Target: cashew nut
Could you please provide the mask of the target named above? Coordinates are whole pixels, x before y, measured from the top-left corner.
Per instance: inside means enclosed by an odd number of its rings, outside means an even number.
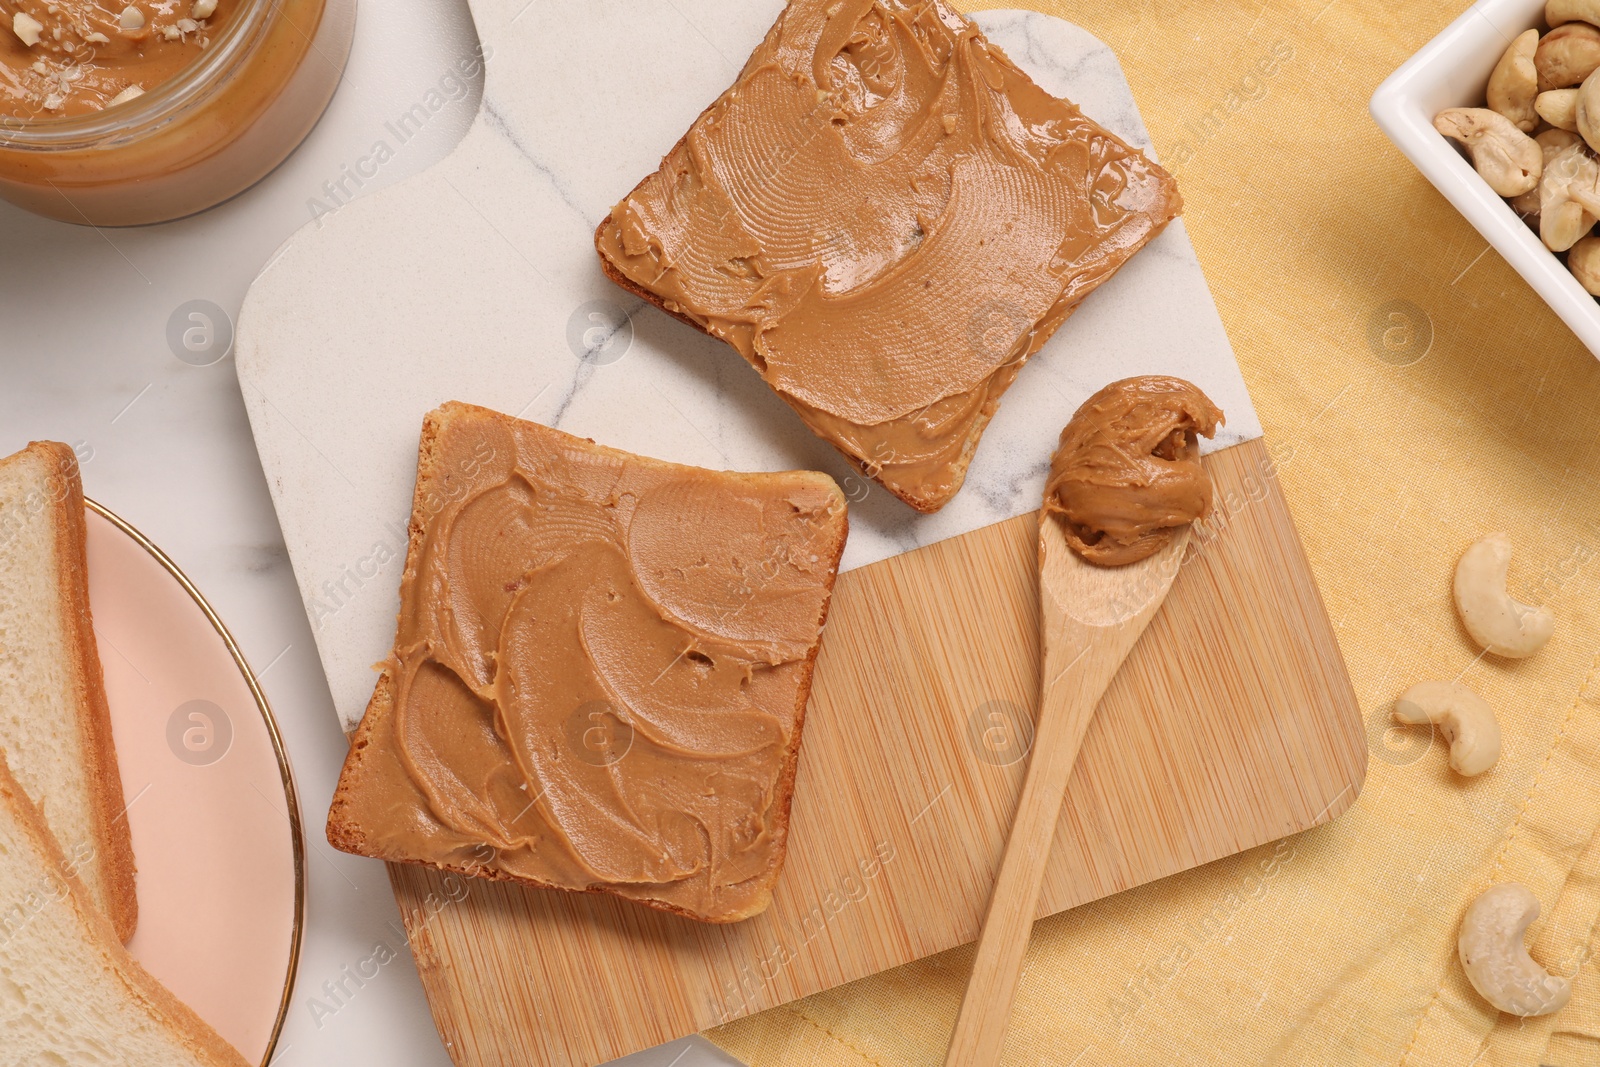
[[[1600,237],[1590,236],[1579,240],[1569,252],[1567,265],[1570,271],[1583,288],[1592,295],[1600,296]]]
[[[1563,150],[1584,143],[1581,136],[1571,131],[1559,129],[1549,129],[1541,132],[1535,136],[1535,140],[1541,147],[1544,159],[1547,164],[1551,161]]]
[[[1578,85],[1600,66],[1600,29],[1585,22],[1570,22],[1553,29],[1539,41],[1535,54],[1538,92]]]
[[[1561,151],[1574,145],[1580,145],[1584,143],[1578,134],[1563,129],[1548,129],[1536,135],[1534,140],[1541,146],[1545,169]],[[1537,229],[1537,221],[1540,211],[1540,189],[1536,188],[1510,200],[1511,206]]]
[[[1533,108],[1538,89],[1538,81],[1534,58],[1540,35],[1537,29],[1529,29],[1515,39],[1500,59],[1490,76],[1487,88],[1488,107],[1510,120],[1522,131],[1530,133],[1538,127],[1538,116]]]
[[[1477,171],[1496,193],[1504,197],[1514,197],[1537,186],[1543,170],[1543,154],[1537,143],[1508,119],[1494,111],[1480,108],[1450,108],[1437,114],[1433,124],[1440,133],[1463,143]]]
[[[1575,127],[1592,149],[1600,142],[1600,79],[1590,76],[1580,87],[1574,110],[1574,119]]]
[[[1540,207],[1540,193],[1537,188],[1508,200],[1509,206],[1537,233]]]
[[[1534,104],[1537,115],[1556,128],[1565,131],[1577,131],[1576,110],[1580,89],[1557,89],[1537,94]]]
[[[1560,151],[1543,170],[1540,186],[1540,236],[1547,248],[1559,252],[1567,250],[1594,227],[1597,216],[1586,209],[1581,198],[1589,199],[1590,190],[1600,196],[1600,166],[1586,151],[1583,145],[1574,145]]]
[[[1501,750],[1501,734],[1492,708],[1478,695],[1459,682],[1425,681],[1414,685],[1397,699],[1392,716],[1398,722],[1410,725],[1435,724],[1450,744],[1449,766],[1464,777],[1474,777],[1490,769],[1498,760]]]
[[[1554,625],[1554,616],[1547,607],[1534,607],[1513,599],[1505,589],[1512,547],[1506,533],[1493,533],[1472,544],[1462,555],[1456,567],[1453,586],[1455,602],[1462,621],[1474,641],[1491,653],[1510,658],[1524,658],[1533,654],[1550,639]]]
[[[1491,886],[1469,906],[1463,918],[1458,938],[1458,952],[1467,978],[1480,995],[1496,1009],[1517,1016],[1526,1017],[1552,1014],[1566,1005],[1571,995],[1571,979],[1551,975],[1530,957],[1524,942],[1525,931],[1541,912],[1536,896],[1524,885],[1509,882]]]
[[[1600,185],[1589,187],[1574,183],[1568,187],[1567,195],[1570,199],[1581,207],[1587,216],[1600,219]]]
[[[1548,0],[1545,11],[1547,24],[1553,27],[1575,21],[1587,22],[1592,25],[1600,26],[1600,0]]]

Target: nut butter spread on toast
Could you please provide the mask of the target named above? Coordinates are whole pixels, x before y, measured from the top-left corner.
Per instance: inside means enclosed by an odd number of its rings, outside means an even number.
[[[1032,82],[967,19],[937,0],[793,0],[744,67],[736,83],[705,111],[653,173],[614,208],[595,235],[603,267],[613,280],[736,348],[812,429],[919,511],[936,511],[958,491],[982,431],[1023,364],[1081,302],[1181,211],[1173,179],[1150,159]]]
[[[346,851],[547,887],[610,893],[706,921],[731,922],[764,909],[782,862],[804,707],[846,527],[845,499],[829,477],[811,472],[756,474],[716,472],[639,457],[466,404],[446,404],[425,422],[395,645],[355,738],[331,810],[328,837]]]

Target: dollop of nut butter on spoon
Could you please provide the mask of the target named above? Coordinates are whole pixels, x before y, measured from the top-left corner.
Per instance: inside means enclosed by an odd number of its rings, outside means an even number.
[[[1038,720],[1022,793],[980,937],[972,971],[947,1053],[946,1067],[980,1067],[998,1063],[1067,783],[1095,708],[1129,652],[1163,602],[1183,560],[1192,522],[1209,514],[1213,487],[1199,460],[1198,437],[1212,437],[1224,414],[1193,384],[1173,377],[1147,376],[1115,382],[1089,398],[1064,429],[1052,463],[1039,528],[1042,663]]]

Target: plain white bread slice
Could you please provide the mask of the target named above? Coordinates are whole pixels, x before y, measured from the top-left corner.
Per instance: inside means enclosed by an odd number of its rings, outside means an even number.
[[[104,916],[93,906],[41,816],[13,778],[0,751],[0,960],[0,1067],[250,1067],[248,1061],[130,957]]]
[[[87,592],[84,505],[76,458],[69,445],[38,441],[0,462],[0,748],[8,752],[13,773],[44,816],[65,852],[74,858],[91,898],[126,942],[138,922],[134,863]]]

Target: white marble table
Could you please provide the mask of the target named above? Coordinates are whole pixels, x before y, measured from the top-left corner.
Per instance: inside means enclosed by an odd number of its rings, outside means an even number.
[[[275,1063],[287,1067],[359,1064],[442,1067],[450,1063],[432,1025],[410,957],[405,951],[334,1014],[312,1013],[310,1000],[347,965],[366,959],[380,941],[397,948],[398,915],[382,865],[335,852],[322,839],[321,828],[345,748],[245,418],[231,358],[201,367],[175,357],[167,339],[168,319],[187,301],[207,300],[234,317],[251,280],[289,234],[312,218],[310,200],[337,208],[324,183],[357,191],[346,175],[385,133],[383,125],[439,89],[443,104],[360,191],[367,192],[419,171],[443,157],[462,135],[477,107],[478,87],[452,97],[451,66],[477,46],[473,28],[461,0],[381,0],[362,10],[347,75],[328,113],[303,146],[264,182],[235,200],[191,219],[133,230],[95,230],[42,220],[0,205],[0,456],[42,437],[83,443],[90,452],[83,469],[85,490],[148,534],[176,560],[219,610],[260,675],[290,749],[308,829],[308,923],[298,985]],[[628,1067],[703,1067],[734,1062],[697,1038],[630,1057]]]

